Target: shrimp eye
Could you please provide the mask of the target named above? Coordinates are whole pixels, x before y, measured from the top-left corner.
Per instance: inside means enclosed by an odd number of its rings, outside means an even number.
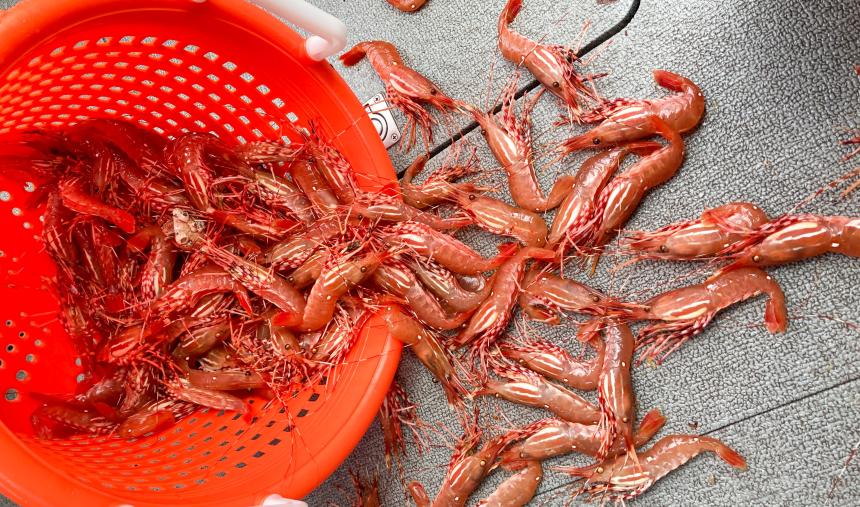
[[[361,272],[363,273],[367,271],[367,267],[366,266],[362,266],[360,269]]]
[[[294,280],[294,276],[289,276],[287,279],[288,282],[293,283],[294,283],[295,279]]]
[[[468,198],[473,201],[477,199],[477,196],[474,194],[469,194]]]
[[[600,297],[596,295],[592,295],[592,300],[596,303],[600,301]]]
[[[558,88],[560,85],[561,84],[557,81],[554,81],[552,84],[553,87]]]
[[[436,95],[438,92],[439,91],[434,88],[431,88],[429,93],[432,95]]]
[[[664,244],[662,245],[660,245],[659,250],[660,252],[664,253],[668,252],[668,247]]]
[[[757,263],[761,261],[761,257],[758,255],[756,255],[752,257],[753,262]]]
[[[601,142],[599,138],[594,138],[592,142],[593,142],[594,145],[599,145]]]

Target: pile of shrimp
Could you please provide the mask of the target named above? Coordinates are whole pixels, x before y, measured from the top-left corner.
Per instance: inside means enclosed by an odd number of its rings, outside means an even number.
[[[281,399],[287,391],[320,382],[349,353],[374,305],[375,294],[354,290],[398,250],[386,248],[382,234],[389,218],[422,220],[444,229],[450,221],[406,206],[390,197],[361,194],[345,161],[316,130],[303,130],[300,144],[291,147],[281,142],[256,142],[232,149],[210,133],[185,133],[168,140],[128,122],[95,118],[62,130],[25,132],[2,140],[8,170],[20,169],[39,180],[40,191],[33,205],[44,202],[43,244],[57,267],[54,283],[61,307],[59,317],[80,356],[87,379],[73,396],[40,395],[44,403],[32,416],[33,429],[43,438],[61,438],[75,433],[108,434],[133,437],[164,429],[199,406],[248,413],[247,395]],[[354,205],[340,214],[346,201]]]
[[[405,170],[398,189],[363,190],[350,163],[316,122],[293,130],[290,144],[280,140],[229,146],[211,134],[187,132],[166,139],[121,120],[93,119],[60,130],[19,133],[2,141],[3,162],[40,179],[39,204],[45,203],[43,243],[56,264],[61,319],[83,360],[88,379],[74,396],[47,396],[32,418],[37,434],[50,439],[83,432],[131,437],[162,430],[200,406],[245,413],[248,394],[275,399],[318,380],[347,356],[370,314],[380,315],[392,336],[403,343],[438,381],[463,430],[434,501],[417,481],[407,486],[417,505],[464,505],[488,474],[501,467],[514,473],[479,505],[525,505],[534,495],[544,472],[543,460],[576,452],[594,458],[590,466],[553,468],[579,480],[577,494],[622,501],[640,495],[666,475],[701,453],[713,453],[733,468],[746,468],[745,458],[717,439],[698,435],[669,435],[646,447],[667,420],[656,408],[637,421],[632,368],[643,361],[661,363],[702,330],[725,308],[762,294],[766,296],[764,325],[771,334],[785,331],[788,324],[786,300],[778,283],[764,268],[832,252],[860,258],[860,218],[791,213],[771,218],[754,203],[730,203],[654,231],[624,231],[625,224],[651,189],[668,182],[684,164],[684,137],[700,124],[706,100],[695,82],[667,70],[654,70],[653,79],[669,93],[659,98],[604,98],[572,49],[533,41],[509,27],[521,8],[521,0],[509,0],[499,16],[499,48],[503,57],[530,71],[544,87],[516,107],[517,79],[511,80],[502,93],[500,113],[493,114],[450,96],[406,63],[392,44],[382,41],[361,42],[340,57],[348,67],[368,60],[385,84],[389,102],[407,117],[406,146],[430,145],[436,116],[460,114],[475,120],[505,176],[513,203],[494,198],[475,176],[483,172],[475,157],[450,161],[422,179],[430,154],[421,155]],[[564,275],[564,262],[596,260],[617,237],[618,250],[633,257],[704,263],[713,273],[699,283],[637,302],[606,294]],[[591,156],[543,192],[536,171],[530,114],[547,89],[561,104],[561,124],[591,125],[587,132],[564,140],[554,149],[557,160],[588,149]],[[388,467],[409,451],[408,440],[421,446],[428,429],[404,389],[394,384],[380,411]],[[479,424],[476,400],[486,395],[545,410],[552,416],[493,435]],[[533,321],[556,326],[573,313],[587,316],[574,334],[585,355],[537,338],[514,339],[507,331],[517,310]],[[495,255],[486,257],[454,236],[466,228],[478,228],[504,239]],[[618,170],[629,157],[635,160],[623,173]],[[647,322],[634,334],[630,324]]]
[[[521,0],[508,0],[498,19],[498,48],[505,59],[530,72],[543,87],[518,101],[516,77],[503,90],[499,109],[488,112],[444,94],[440,88],[405,64],[394,45],[384,41],[361,42],[340,58],[349,67],[366,57],[386,86],[388,101],[405,116],[412,143],[418,130],[429,144],[434,120],[422,106],[429,106],[443,115],[464,114],[478,123],[483,139],[506,176],[511,203],[494,198],[477,180],[456,182],[438,176],[481,174],[481,169],[457,170],[445,165],[416,188],[415,177],[429,161],[422,155],[405,170],[400,186],[405,203],[420,207],[451,206],[471,219],[473,226],[519,244],[515,250],[502,243],[500,255],[507,258],[489,275],[468,270],[472,257],[451,265],[441,261],[416,229],[406,230],[396,244],[408,247],[410,259],[398,269],[403,285],[385,289],[408,304],[384,310],[391,333],[410,348],[441,384],[464,432],[455,447],[442,484],[433,500],[419,482],[406,486],[417,506],[463,506],[488,475],[499,468],[513,473],[477,505],[519,506],[531,501],[544,474],[544,460],[576,453],[593,458],[591,466],[556,466],[549,469],[575,478],[574,495],[602,501],[624,501],[641,495],[660,479],[702,453],[712,453],[733,468],[746,469],[744,457],[721,441],[704,435],[669,435],[649,444],[667,420],[656,407],[636,421],[636,399],[631,380],[633,367],[645,361],[658,365],[706,328],[721,310],[764,294],[764,329],[779,334],[788,328],[788,310],[781,286],[765,268],[832,253],[860,258],[860,217],[815,215],[798,211],[808,200],[786,214],[773,217],[751,202],[732,202],[650,232],[624,229],[627,222],[651,190],[668,182],[684,166],[685,136],[697,128],[705,112],[705,97],[693,80],[666,70],[654,70],[653,81],[669,93],[659,98],[604,98],[597,90],[600,76],[586,74],[574,50],[531,40],[509,27],[523,6]],[[637,302],[601,292],[566,275],[565,263],[584,265],[609,252],[631,258],[624,266],[645,259],[698,262],[710,273],[697,283]],[[583,150],[591,155],[579,166],[563,173],[547,187],[539,179],[530,114],[547,90],[561,105],[559,125],[586,125],[587,132],[563,140],[553,149],[556,162]],[[400,386],[394,386],[379,417],[385,440],[386,464],[405,452],[404,434],[412,434],[417,450],[426,445],[426,428]],[[491,432],[479,423],[477,399],[488,396],[547,411],[549,416],[521,427]],[[516,337],[508,329],[518,308],[526,320],[554,326],[576,313],[586,318],[573,335],[586,354],[532,336]],[[439,302],[452,314],[443,324],[427,312]],[[856,170],[822,188],[814,196],[858,176]],[[415,191],[432,189],[437,200],[427,201]],[[487,276],[477,285],[463,276]],[[860,183],[854,182],[841,193],[847,197]],[[854,136],[843,144],[856,145],[860,139]],[[628,159],[634,159],[625,172],[619,170]],[[644,321],[635,333],[630,325]],[[582,395],[595,392],[595,402]]]

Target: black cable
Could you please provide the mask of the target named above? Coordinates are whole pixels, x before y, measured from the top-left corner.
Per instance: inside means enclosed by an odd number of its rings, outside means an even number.
[[[624,17],[620,21],[583,47],[577,52],[577,56],[581,58],[605,42],[625,28],[634,17],[640,5],[640,0],[634,0],[630,8]],[[457,141],[478,127],[477,121],[472,121],[456,133],[450,138],[430,150],[429,157],[431,159],[444,151]],[[540,84],[538,80],[533,80],[515,93],[514,98],[518,99],[527,93],[537,88]],[[501,109],[502,104],[498,104],[489,112],[496,115]]]

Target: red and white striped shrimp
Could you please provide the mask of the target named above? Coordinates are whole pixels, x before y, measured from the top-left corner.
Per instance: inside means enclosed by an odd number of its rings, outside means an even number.
[[[412,221],[424,224],[438,230],[447,230],[458,229],[471,224],[472,220],[468,217],[456,215],[444,218],[434,213],[409,206],[396,196],[391,196],[384,193],[368,193],[362,192],[356,194],[355,199],[347,206],[340,207],[351,217],[356,217],[360,219],[370,219],[375,221],[394,222],[403,222]]]
[[[247,406],[244,401],[237,397],[228,393],[212,389],[203,388],[194,386],[187,380],[179,378],[171,381],[167,380],[162,383],[162,385],[168,395],[176,399],[194,404],[212,408],[218,410],[235,411],[243,414],[247,412]]]
[[[351,203],[358,188],[355,172],[348,161],[332,143],[322,134],[320,126],[314,122],[309,122],[308,131],[299,131],[305,140],[305,147],[311,158],[316,169],[328,184],[340,203],[345,204]]]
[[[357,473],[352,470],[348,470],[352,479],[353,485],[356,491],[356,498],[351,507],[381,507],[382,505],[379,495],[379,479],[378,474],[374,473],[372,478],[364,479]]]
[[[527,461],[524,467],[499,485],[489,496],[479,501],[476,507],[521,507],[527,504],[533,498],[542,479],[543,472],[540,461]]]
[[[340,297],[367,278],[371,276],[380,265],[388,257],[387,253],[368,252],[355,259],[338,258],[338,262],[326,265],[309,293],[300,326],[292,326],[287,322],[277,322],[283,325],[296,328],[303,332],[318,330],[330,322]]]
[[[193,206],[199,211],[208,212],[213,208],[211,194],[216,174],[215,169],[208,159],[207,154],[209,149],[217,149],[222,152],[222,142],[212,134],[188,132],[181,135],[172,141],[167,148],[168,154],[168,163],[164,166],[170,169],[173,175],[180,179],[184,184],[185,192]]]
[[[287,178],[277,176],[272,172],[263,171],[249,168],[244,175],[252,182],[244,188],[257,195],[266,205],[287,210],[291,216],[303,223],[308,224],[314,221],[314,216],[311,202],[298,185]]]
[[[497,366],[493,369],[496,373],[509,379],[504,381],[489,379],[483,382],[483,387],[476,392],[476,396],[492,395],[516,403],[532,407],[546,409],[562,419],[583,424],[595,424],[599,422],[601,417],[600,410],[587,400],[575,393],[545,380],[535,373],[511,366]]]
[[[705,100],[699,87],[689,79],[665,70],[655,70],[652,75],[658,85],[678,93],[661,99],[623,100],[598,126],[583,134],[564,141],[557,149],[561,156],[583,149],[602,149],[649,137],[659,132],[658,125],[651,120],[651,116],[658,116],[671,130],[682,134],[693,130],[701,120],[705,109]]]
[[[637,338],[637,348],[645,348],[642,359],[653,359],[660,363],[693,336],[699,334],[718,312],[732,305],[761,294],[768,295],[764,318],[767,329],[772,333],[784,332],[788,324],[784,292],[770,275],[758,268],[747,267],[720,272],[712,276],[703,283],[670,291],[652,298],[644,303],[641,308],[633,310],[628,314],[635,320],[660,320],[641,329]]]
[[[623,501],[640,495],[651,487],[654,483],[700,454],[711,451],[732,467],[743,470],[747,468],[746,462],[742,456],[717,439],[705,436],[685,435],[669,435],[661,439],[649,449],[639,454],[639,461],[630,460],[626,455],[619,456],[609,461],[583,468],[567,468],[561,467],[557,469],[583,479],[582,490],[592,499]]]
[[[219,391],[233,391],[259,388],[265,386],[263,378],[257,373],[248,369],[224,369],[216,371],[204,371],[192,369],[185,373],[185,377],[191,386]]]
[[[164,409],[157,409],[147,406],[129,416],[117,426],[116,433],[120,438],[135,438],[151,433],[155,433],[172,426],[176,423],[176,419],[172,411]],[[168,403],[179,403],[174,400],[169,400]]]
[[[498,235],[513,237],[527,246],[542,247],[546,244],[547,228],[545,220],[537,213],[521,208],[510,205],[499,200],[472,192],[456,191],[451,194],[453,199],[477,227]]]
[[[570,387],[585,391],[597,390],[600,373],[602,369],[605,346],[603,340],[595,339],[589,342],[595,349],[595,356],[589,359],[576,359],[565,349],[547,341],[534,339],[519,343],[503,342],[500,347],[502,354],[507,358],[545,377],[562,383]]]
[[[595,229],[590,244],[597,247],[605,245],[626,222],[635,211],[646,194],[652,189],[666,182],[674,176],[682,164],[684,156],[684,143],[679,133],[657,116],[651,116],[650,119],[656,131],[667,140],[668,145],[640,159],[627,171],[613,179],[602,191],[595,207],[593,223],[588,224]],[[581,236],[577,232],[574,236]]]
[[[415,12],[419,10],[426,4],[427,0],[387,0],[389,4],[401,11],[409,13]]]
[[[407,265],[397,260],[390,260],[379,266],[372,276],[374,283],[384,291],[398,298],[402,298],[416,316],[430,327],[439,330],[448,330],[458,328],[472,315],[467,312],[451,315],[446,311],[432,295],[427,292]]]
[[[535,425],[534,431],[524,436],[523,440],[509,448],[500,458],[502,466],[509,468],[518,468],[520,462],[535,460],[540,461],[572,453],[576,453],[597,457],[605,440],[605,430],[595,424],[586,424],[574,423],[558,419],[547,419],[545,425]],[[634,435],[634,444],[637,449],[644,445],[653,438],[666,422],[666,418],[656,408],[645,415]],[[628,452],[627,445],[616,439],[612,447],[607,453],[607,458],[613,458]]]
[[[230,336],[234,323],[227,317],[223,317],[189,329],[181,336],[178,344],[173,352],[173,356],[181,360],[188,361],[204,354],[223,341]]]
[[[520,250],[502,265],[494,276],[492,292],[473,314],[466,328],[455,337],[452,343],[458,347],[470,346],[473,354],[480,358],[483,372],[485,372],[490,347],[501,334],[509,323],[514,305],[516,304],[527,262],[531,259],[546,260],[551,260],[555,259],[555,253],[550,250],[531,247],[526,247]]]
[[[284,312],[281,324],[291,327],[300,324],[305,308],[305,301],[301,293],[280,276],[260,265],[242,258],[218,246],[202,235],[203,223],[195,220],[186,212],[178,209],[173,212],[173,221],[177,244],[184,249],[198,249],[210,260],[226,271],[238,282],[252,292],[275,305]]]
[[[479,193],[484,189],[471,182],[459,183],[454,183],[454,181],[477,172],[477,157],[474,155],[464,163],[446,164],[436,170],[421,184],[416,184],[412,181],[424,168],[429,159],[428,155],[420,155],[405,171],[400,180],[400,189],[404,203],[418,209],[424,209],[448,202],[456,192]]]
[[[492,283],[480,277],[482,284],[475,290],[470,290],[464,287],[454,274],[433,261],[411,259],[406,262],[425,287],[430,290],[443,305],[453,311],[460,312],[470,312],[476,309],[488,296],[492,289]]]
[[[181,277],[167,286],[160,296],[153,301],[148,310],[149,314],[156,318],[166,318],[183,310],[193,308],[208,295],[220,293],[231,292],[237,295],[237,299],[250,309],[250,305],[244,287],[239,283],[226,271],[219,267],[208,265]]]
[[[140,230],[125,243],[131,248],[142,252],[148,243],[150,250],[146,264],[140,273],[139,283],[141,295],[144,301],[150,301],[161,295],[172,280],[176,258],[176,251],[174,247],[168,240],[159,226],[151,225]]]
[[[511,29],[509,25],[513,22],[522,7],[522,0],[508,0],[499,17],[498,24],[498,46],[503,57],[517,65],[526,67],[545,88],[563,100],[573,119],[579,121],[583,114],[602,101],[590,84],[590,77],[581,75],[574,66],[579,60],[574,50],[563,46],[546,44],[532,40]]]
[[[117,423],[105,417],[95,410],[91,409],[78,408],[58,401],[54,403],[48,403],[36,409],[31,416],[31,424],[38,437],[47,439],[67,437],[69,432],[81,432],[98,435],[110,434],[117,428]]]
[[[319,277],[325,264],[328,260],[331,251],[322,249],[315,252],[289,275],[285,279],[297,289],[302,289],[313,284]]]
[[[68,177],[61,181],[58,187],[63,206],[73,211],[83,214],[98,217],[117,226],[126,233],[133,233],[136,228],[136,221],[133,215],[126,211],[107,204],[96,195],[89,192],[87,188],[87,182],[81,177]]]
[[[474,451],[480,440],[481,432],[477,427],[477,420],[466,426],[466,432],[457,445],[450,461],[445,479],[435,499],[431,502],[424,489],[420,483],[414,481],[407,486],[418,507],[462,507],[466,505],[469,497],[478,487],[483,480],[496,466],[496,460],[499,454],[515,439],[517,434],[501,435],[486,442],[476,451]]]
[[[337,196],[330,185],[323,178],[315,166],[307,160],[298,160],[291,165],[289,170],[293,180],[303,193],[308,199],[314,211],[319,215],[323,216],[334,213],[340,203]]]
[[[732,267],[745,266],[770,266],[788,263],[810,258],[827,253],[836,253],[852,257],[860,257],[860,217],[805,215],[788,215],[764,225],[730,248],[729,258],[733,260]]]
[[[626,324],[615,321],[610,321],[603,326],[605,347],[598,387],[598,399],[601,415],[598,425],[602,433],[602,441],[597,456],[600,461],[606,456],[617,439],[631,457],[635,457],[635,445],[633,435],[633,428],[635,413],[635,395],[633,391],[631,374],[633,354],[636,346],[633,334]]]
[[[434,119],[420,104],[428,104],[443,112],[450,111],[459,108],[459,103],[443,93],[437,85],[413,69],[405,65],[396,47],[389,42],[376,40],[361,42],[339,57],[342,63],[347,66],[353,66],[366,57],[386,87],[387,98],[390,103],[402,111],[407,120],[407,149],[411,149],[415,141],[416,131],[420,129],[427,147],[432,143],[432,126]]]
[[[390,469],[392,461],[400,462],[400,458],[406,454],[406,444],[404,430],[408,430],[412,433],[415,442],[419,448],[423,445],[423,431],[426,424],[418,417],[417,407],[409,398],[406,392],[397,382],[393,380],[379,410],[378,417],[384,439],[386,468]]]
[[[532,269],[525,275],[522,285],[522,291],[519,296],[519,305],[530,319],[549,324],[556,325],[561,322],[561,312],[572,312],[593,315],[604,315],[613,310],[617,310],[627,308],[621,302],[579,282],[537,269]]]
[[[509,245],[502,248],[499,255],[490,259],[485,259],[478,253],[460,241],[448,235],[435,230],[427,225],[415,222],[403,222],[384,227],[379,230],[381,240],[393,248],[401,248],[415,255],[428,258],[457,274],[474,275],[495,269],[503,263],[509,256],[512,249]]]
[[[735,202],[704,211],[699,218],[668,225],[654,231],[627,231],[621,245],[623,250],[632,250],[641,257],[662,259],[681,260],[709,259],[719,254],[757,230],[768,222],[769,218],[761,208],[753,204],[744,202]]]
[[[662,146],[655,142],[639,142],[616,147],[589,157],[581,166],[575,177],[573,188],[565,197],[559,207],[548,236],[548,242],[551,248],[559,247],[563,251],[567,246],[579,243],[577,235],[582,235],[582,228],[592,216],[599,194],[610,180],[628,154],[633,153],[641,156],[649,155]]]
[[[515,117],[515,96],[517,80],[512,80],[503,91],[500,117],[484,112],[473,106],[465,106],[478,123],[490,149],[507,174],[510,193],[516,205],[525,210],[538,212],[550,210],[558,206],[573,186],[574,175],[566,175],[557,179],[548,195],[544,195],[540,187],[534,165],[531,128],[531,113],[543,91],[539,92],[526,101],[520,112],[520,118]]]
[[[410,348],[416,356],[428,370],[441,384],[448,400],[449,404],[456,406],[462,405],[463,398],[469,394],[457,374],[451,359],[445,348],[439,343],[438,338],[435,334],[410,317],[397,307],[393,305],[382,310],[382,316],[392,336]]]

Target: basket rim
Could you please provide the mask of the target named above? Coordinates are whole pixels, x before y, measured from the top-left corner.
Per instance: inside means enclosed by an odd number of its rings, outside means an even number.
[[[174,0],[24,0],[6,11],[0,10],[0,33],[4,34],[0,47],[0,73],[17,63],[22,56],[57,32],[102,16],[121,11],[156,10],[191,13],[195,11],[228,19],[252,31],[272,44],[296,53],[295,48],[304,48],[304,39],[272,15],[250,2],[233,0],[214,0],[178,2]],[[0,466],[0,490],[13,500],[25,505],[68,506],[118,505],[128,503],[125,499],[75,480],[68,472],[60,471],[34,452],[0,421],[0,446],[6,463],[14,466]],[[402,345],[386,332],[366,337],[382,344],[373,348],[381,350],[371,380],[340,433],[319,450],[312,469],[290,479],[290,494],[298,498],[303,497],[326,479],[342,462],[359,442],[374,418],[397,369]],[[337,88],[340,105],[352,115],[366,118],[359,125],[361,138],[381,165],[377,176],[386,176],[396,182],[395,173],[387,153],[358,99],[336,71],[326,62],[315,62],[304,56],[303,62]],[[236,496],[198,503],[183,502],[190,507],[199,506],[256,505],[271,493],[284,494],[284,481],[275,481],[268,484],[257,483],[254,488],[239,488]],[[135,501],[135,506],[166,504]]]

